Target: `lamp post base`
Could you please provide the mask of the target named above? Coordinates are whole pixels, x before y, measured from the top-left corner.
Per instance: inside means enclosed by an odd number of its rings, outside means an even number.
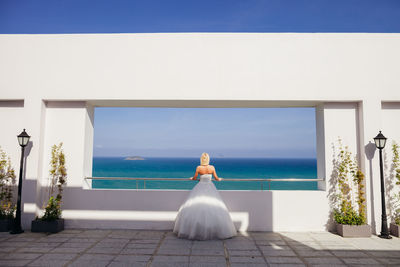
[[[379,237],[385,239],[392,239],[392,238],[389,234],[385,235],[382,234],[377,237]]]
[[[19,234],[24,233],[24,230],[20,229],[18,229],[10,231],[10,234]]]

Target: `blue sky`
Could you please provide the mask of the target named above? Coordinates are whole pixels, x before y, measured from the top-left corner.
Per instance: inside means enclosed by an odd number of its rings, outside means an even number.
[[[94,1],[82,0],[0,0],[0,33],[126,33],[149,32],[400,32],[400,1],[396,0],[239,0],[201,0],[196,1],[184,0],[151,0],[145,1],[123,0],[98,0]]]
[[[170,157],[199,157],[202,152],[207,152],[214,157],[263,157],[296,158],[316,158],[315,108],[218,108],[96,108],[95,113],[94,156],[119,156]]]

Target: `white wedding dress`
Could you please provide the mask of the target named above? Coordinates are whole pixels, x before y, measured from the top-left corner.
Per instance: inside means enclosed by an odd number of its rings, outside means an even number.
[[[235,236],[237,232],[226,206],[211,179],[213,174],[205,174],[200,176],[200,180],[197,185],[193,188],[184,204],[180,208],[176,218],[173,232],[180,238],[194,239],[196,240],[225,239]]]

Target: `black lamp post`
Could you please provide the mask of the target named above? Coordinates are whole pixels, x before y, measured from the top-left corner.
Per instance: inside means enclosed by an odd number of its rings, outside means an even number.
[[[21,147],[21,151],[20,170],[19,174],[18,193],[17,208],[16,213],[16,217],[14,221],[14,223],[13,230],[9,233],[13,234],[17,234],[22,233],[24,232],[21,226],[21,203],[22,183],[23,170],[24,152],[25,148],[29,141],[30,137],[25,131],[25,128],[21,134],[17,136],[19,144]]]
[[[381,188],[381,193],[382,213],[381,233],[379,236],[380,238],[391,239],[391,237],[389,234],[387,223],[387,219],[385,203],[384,182],[382,155],[382,150],[385,146],[387,138],[379,131],[379,133],[374,139],[376,147],[379,149],[380,170]]]

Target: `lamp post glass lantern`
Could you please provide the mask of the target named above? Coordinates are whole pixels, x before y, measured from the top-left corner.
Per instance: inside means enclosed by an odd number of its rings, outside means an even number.
[[[28,144],[30,137],[26,132],[24,128],[23,132],[17,136],[18,141],[20,146],[23,147],[24,147]]]
[[[381,227],[381,233],[379,237],[387,239],[391,239],[391,237],[389,234],[387,223],[387,219],[385,203],[384,181],[383,168],[382,154],[382,150],[385,146],[387,138],[379,131],[379,133],[374,139],[376,147],[379,149],[380,170],[381,190],[381,197],[382,211],[382,215],[381,220],[382,218]]]
[[[29,142],[30,136],[26,133],[25,128],[22,133],[17,136],[18,142],[21,147],[21,151],[20,170],[19,174],[18,193],[17,205],[16,216],[14,221],[13,230],[9,233],[13,234],[17,234],[22,233],[24,232],[21,226],[21,203],[22,183],[23,168],[24,158],[24,152],[25,148]]]
[[[378,149],[383,149],[385,146],[387,138],[380,132],[382,131],[379,131],[379,134],[374,138],[375,144]]]

